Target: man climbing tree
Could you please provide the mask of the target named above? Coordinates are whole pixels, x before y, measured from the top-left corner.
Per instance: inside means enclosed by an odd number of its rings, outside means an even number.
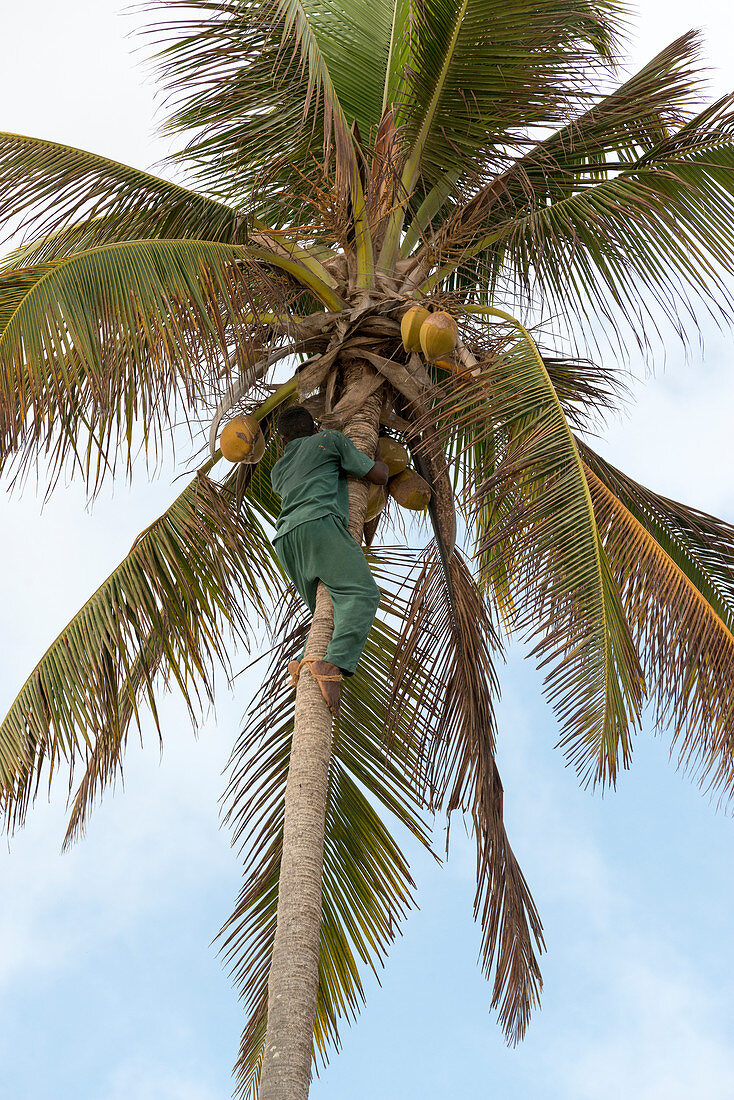
[[[343,433],[336,431],[318,432],[310,412],[297,404],[282,412],[277,426],[286,451],[272,469],[272,487],[283,500],[273,545],[285,570],[313,615],[319,580],[326,586],[334,607],[334,631],[323,659],[304,662],[317,682],[332,714],[338,718],[342,675],[352,676],[363,650],[379,604],[380,593],[362,551],[348,530],[349,512],[347,474],[384,486],[388,480],[388,465],[359,451]],[[288,665],[295,684],[301,669],[302,658]]]

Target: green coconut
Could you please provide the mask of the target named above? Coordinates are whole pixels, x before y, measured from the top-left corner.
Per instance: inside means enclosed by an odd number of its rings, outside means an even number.
[[[369,489],[365,519],[365,524],[373,520],[384,510],[387,499],[387,491],[384,485],[377,484],[370,484]]]
[[[427,360],[432,361],[451,355],[458,343],[458,327],[454,318],[448,312],[438,312],[429,315],[421,325],[419,337],[422,351]]]
[[[223,456],[229,461],[235,463],[242,462],[252,464],[259,462],[263,455],[266,447],[266,442],[258,420],[253,416],[244,416],[240,415],[227,422],[220,436],[220,446]]]
[[[419,351],[421,346],[420,341],[420,333],[422,325],[429,316],[429,311],[420,306],[413,306],[406,311],[401,320],[401,335],[404,348],[410,352]]]
[[[388,488],[389,493],[401,507],[416,511],[422,511],[426,509],[431,499],[431,489],[427,482],[413,470],[408,468],[389,480]]]
[[[388,467],[388,478],[393,477],[405,470],[409,463],[409,457],[406,448],[397,441],[384,435],[378,440],[377,459],[386,463]]]

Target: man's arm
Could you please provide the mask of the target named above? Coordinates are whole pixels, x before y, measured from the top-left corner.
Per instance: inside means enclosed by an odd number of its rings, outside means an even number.
[[[382,485],[386,485],[388,481],[389,468],[385,461],[377,460],[371,469],[364,475],[364,479],[371,483]]]
[[[374,461],[363,452],[359,451],[349,438],[342,433],[337,431],[325,433],[339,458],[342,469],[347,473],[375,484],[385,485],[388,480],[389,469],[386,463],[380,460]]]

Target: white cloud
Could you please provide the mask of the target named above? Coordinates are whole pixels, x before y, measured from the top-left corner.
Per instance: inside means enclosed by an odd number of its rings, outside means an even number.
[[[658,492],[702,509],[731,517],[734,512],[734,489],[730,472],[734,464],[734,434],[731,429],[731,411],[734,406],[734,376],[731,369],[731,338],[714,331],[709,334],[704,358],[694,354],[688,363],[682,354],[673,359],[664,371],[635,385],[628,415],[612,423],[599,442],[590,444],[626,472]]]
[[[604,1013],[580,1024],[579,1017],[571,1019],[565,1047],[559,1051],[556,1073],[569,1100],[619,1100],[620,1096],[643,1100],[731,1100],[734,1077],[734,1050],[721,1029],[722,1019],[726,1019],[727,1006],[685,972],[685,961],[675,955],[654,959],[657,944],[640,942],[635,952],[631,952],[629,940],[623,935],[618,943],[606,944],[603,952],[612,956],[613,966],[603,967],[590,958],[591,977],[598,976],[604,983],[607,999]]]
[[[3,889],[0,899],[0,989],[24,974],[40,974],[74,965],[92,948],[119,938],[177,897],[210,888],[218,882],[229,882],[232,900],[240,880],[237,859],[230,847],[228,832],[219,828],[218,803],[225,781],[221,773],[239,727],[240,706],[224,698],[221,706],[222,726],[209,722],[195,741],[183,707],[170,700],[163,705],[162,718],[167,744],[161,760],[155,733],[149,728],[144,752],[132,742],[128,750],[125,787],[106,791],[102,805],[93,811],[86,836],[63,856],[60,851],[66,823],[64,784],[56,783],[51,806],[41,801],[31,812],[27,826],[12,840],[10,853],[0,855]],[[217,931],[213,916],[211,936]]]

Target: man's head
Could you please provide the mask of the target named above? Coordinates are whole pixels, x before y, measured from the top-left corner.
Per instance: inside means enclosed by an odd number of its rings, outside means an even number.
[[[298,405],[292,405],[281,414],[278,421],[278,431],[285,445],[295,439],[313,435],[316,430],[313,418],[305,407]]]

